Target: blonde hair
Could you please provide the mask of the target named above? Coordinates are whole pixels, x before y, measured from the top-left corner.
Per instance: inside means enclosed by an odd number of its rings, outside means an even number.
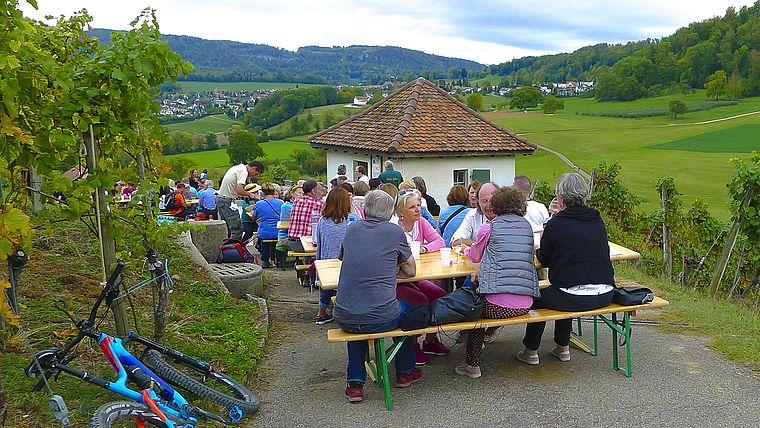
[[[414,182],[410,181],[405,181],[401,183],[400,183],[398,187],[399,191],[401,191],[409,189],[417,189],[417,187]]]

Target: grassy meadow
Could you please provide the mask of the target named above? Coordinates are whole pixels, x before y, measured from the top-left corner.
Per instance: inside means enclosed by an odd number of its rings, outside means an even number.
[[[226,114],[218,114],[187,122],[175,123],[166,125],[167,132],[179,131],[191,133],[200,133],[204,134],[208,132],[218,133],[227,131],[233,124],[242,124],[242,121],[229,118]]]
[[[295,149],[309,149],[310,147],[307,141],[307,136],[303,136],[281,141],[271,141],[259,144],[265,153],[265,159],[283,159],[288,158],[291,152]],[[229,158],[226,152],[226,147],[221,149],[210,151],[196,152],[165,156],[168,159],[179,156],[191,159],[196,163],[200,169],[207,168],[219,168],[226,169],[230,167]]]

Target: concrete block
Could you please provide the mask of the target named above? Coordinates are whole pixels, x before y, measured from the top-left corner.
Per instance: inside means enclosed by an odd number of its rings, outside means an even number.
[[[233,297],[240,298],[244,298],[246,294],[251,294],[256,296],[263,297],[262,268],[258,265],[251,263],[209,263],[208,268],[217,275]]]
[[[215,263],[219,254],[219,247],[224,240],[227,239],[227,228],[226,223],[222,220],[209,220],[194,222],[194,224],[206,226],[205,231],[198,229],[191,229],[190,233],[193,243],[200,253],[208,263]]]

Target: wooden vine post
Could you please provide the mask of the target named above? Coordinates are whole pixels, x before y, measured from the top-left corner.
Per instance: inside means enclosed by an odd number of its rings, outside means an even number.
[[[723,277],[727,266],[730,254],[736,242],[742,221],[745,215],[744,205],[754,197],[757,192],[757,187],[750,187],[747,191],[738,208],[738,216],[732,225],[720,256],[716,264],[712,279],[708,291],[708,296],[714,296]]]
[[[663,264],[665,271],[666,278],[672,278],[672,256],[671,237],[669,228],[667,211],[668,207],[668,191],[667,184],[663,183],[661,186],[661,206],[663,214],[662,234],[663,240]]]

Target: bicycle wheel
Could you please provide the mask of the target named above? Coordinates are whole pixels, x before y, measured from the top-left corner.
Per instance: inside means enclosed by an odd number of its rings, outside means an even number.
[[[152,349],[144,351],[142,357],[144,362],[158,375],[164,380],[171,384],[230,409],[235,405],[245,414],[253,414],[258,410],[260,403],[258,397],[242,385],[225,375],[215,371],[202,370],[184,362],[181,358],[173,359],[175,363],[192,370],[182,371],[167,362],[159,351]],[[209,377],[226,388],[230,393],[219,391],[205,383]]]
[[[93,428],[138,427],[137,419],[147,424],[163,428],[167,427],[166,423],[147,406],[136,402],[111,402],[103,405],[97,409],[90,419],[89,427]],[[169,419],[176,427],[191,428],[195,426],[194,422],[187,420],[178,418],[172,415],[166,415]]]

